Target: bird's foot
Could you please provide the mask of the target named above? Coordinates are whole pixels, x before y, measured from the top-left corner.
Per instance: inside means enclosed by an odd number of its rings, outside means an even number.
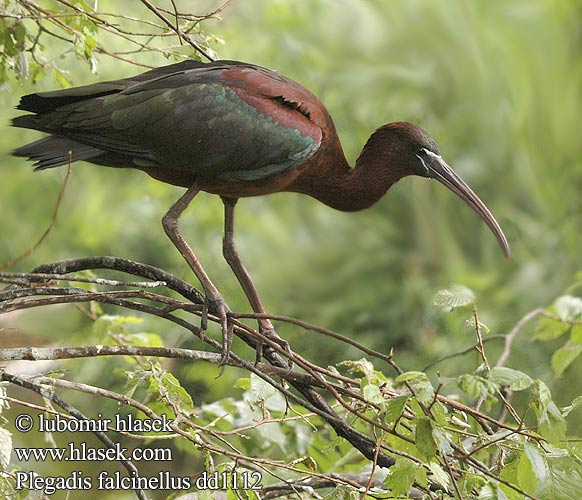
[[[221,376],[225,367],[229,360],[233,336],[233,323],[230,314],[230,309],[220,294],[213,296],[206,295],[201,316],[201,329],[204,333],[207,329],[208,323],[208,314],[210,311],[216,314],[219,319],[222,333],[221,344],[221,359],[219,363],[220,371],[218,376]]]
[[[286,340],[279,336],[272,325],[268,327],[264,327],[260,328],[261,335],[265,337],[274,343],[278,345],[287,353],[288,357],[288,364],[290,370],[293,366],[293,362],[291,356],[293,354],[289,344]],[[255,364],[258,364],[262,359],[262,355],[264,344],[263,340],[259,340],[256,347],[256,355]]]

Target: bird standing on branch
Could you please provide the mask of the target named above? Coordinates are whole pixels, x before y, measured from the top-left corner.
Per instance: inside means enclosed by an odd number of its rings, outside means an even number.
[[[256,313],[265,313],[260,297],[234,246],[234,208],[239,198],[285,191],[307,194],[333,208],[344,211],[355,211],[367,208],[380,199],[392,185],[405,176],[416,175],[438,180],[461,198],[478,213],[495,235],[505,255],[509,257],[509,245],[498,223],[484,204],[460,177],[443,160],[435,143],[421,127],[407,122],[390,123],[377,129],[368,140],[354,166],[350,167],[345,157],[331,117],[317,97],[298,83],[273,71],[255,65],[233,61],[200,62],[186,61],[155,69],[133,77],[62,90],[22,96],[18,109],[33,113],[15,118],[12,125],[46,132],[49,136],[15,150],[13,154],[34,160],[37,171],[81,160],[110,167],[139,169],[163,182],[188,188],[162,219],[164,230],[199,279],[206,295],[207,306],[219,316],[222,330],[223,364],[227,359],[232,338],[232,326],[227,305],[179,230],[177,220],[200,190],[219,195],[225,204],[225,222],[223,253]],[[269,319],[259,319],[259,330],[288,350],[288,344],[278,337]],[[202,328],[206,327],[206,310],[202,317]]]

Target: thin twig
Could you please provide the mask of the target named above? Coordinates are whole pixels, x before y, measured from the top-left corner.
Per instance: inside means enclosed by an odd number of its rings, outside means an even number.
[[[175,322],[179,320],[168,313],[172,310],[182,309],[200,313],[199,306],[186,303],[140,290],[113,292],[88,292],[84,290],[58,288],[46,290],[51,293],[69,293],[66,295],[35,298],[36,303],[30,300],[9,306],[4,305],[4,310],[11,310],[34,306],[40,304],[95,300],[136,309],[149,314],[154,314]],[[58,271],[59,273],[79,271],[82,267],[89,268],[104,267],[112,269],[119,265],[119,270],[136,273],[150,279],[164,279],[174,289],[183,295],[191,295],[191,286],[184,282],[180,282],[160,270],[122,259],[104,257],[65,261],[51,265],[43,266],[36,271]],[[471,415],[479,422],[489,421],[496,426],[505,428],[526,435],[530,435],[527,431],[516,429],[461,403],[437,394],[437,398],[440,402]],[[344,393],[345,389],[323,381],[312,373],[312,376],[303,377],[292,371],[288,377],[282,376],[295,384],[322,386],[326,388],[341,402],[338,390]],[[161,302],[167,306],[161,309],[125,300],[132,297],[144,298]],[[264,374],[270,372],[280,376],[289,369],[282,360],[280,366],[262,370]],[[259,336],[259,333],[237,323],[237,334]],[[295,355],[294,360],[311,372],[311,365]],[[196,327],[186,322],[179,323],[200,336]],[[372,425],[378,426],[378,423],[357,412],[356,416],[365,420]],[[43,293],[43,288],[21,290],[27,294]],[[392,360],[391,364],[399,373],[403,372]],[[353,412],[352,408],[344,404],[347,410]],[[269,339],[265,338],[264,343],[270,343]],[[281,347],[273,344],[274,350]],[[197,293],[193,298],[198,299]],[[387,429],[384,425],[379,428]],[[352,397],[359,397],[353,394]]]
[[[491,367],[487,358],[484,347],[483,340],[480,323],[479,321],[477,308],[474,302],[472,310],[475,330],[477,337],[477,344],[476,348],[481,356],[484,365],[488,372],[491,368]]]
[[[447,355],[433,361],[423,367],[422,371],[426,372],[427,371],[437,365],[445,361],[468,354],[474,352],[476,348],[476,344],[471,344],[471,345],[461,350]],[[483,339],[483,344],[492,341],[505,340],[506,336],[507,335],[500,334],[496,335],[490,335]]]
[[[362,494],[361,500],[365,500],[369,494],[370,490],[372,487],[375,473],[377,465],[377,457],[382,447],[382,444],[388,433],[385,431],[383,431],[381,436],[377,443],[376,448],[376,452],[373,460],[372,461],[372,465],[370,474],[367,482],[365,486],[363,496]]]
[[[510,355],[512,343],[515,337],[527,322],[541,314],[542,314],[546,311],[542,308],[538,308],[531,311],[522,317],[515,325],[510,332],[505,335],[505,340],[504,349],[496,364],[497,367],[505,366],[504,365]]]
[[[445,455],[446,454],[442,454],[442,460],[445,465],[445,469],[446,468],[450,478],[453,485],[453,487],[458,498],[458,500],[463,500],[464,498],[460,490],[456,480],[455,475]]]
[[[278,390],[290,401],[301,406],[328,422],[337,432],[374,463],[389,468],[394,462],[394,455],[406,456],[400,451],[372,440],[363,432],[354,426],[355,422],[365,422],[371,426],[406,440],[410,439],[365,414],[358,408],[374,408],[378,411],[378,405],[363,406],[362,396],[351,388],[359,382],[324,370],[294,353],[290,355],[297,365],[308,373],[289,370],[287,363],[280,355],[286,355],[280,347],[242,323],[233,318],[236,334],[254,349],[258,341],[270,346],[264,356],[273,366],[262,364],[256,365],[239,357],[233,351],[230,364],[250,371]],[[19,309],[37,304],[96,300],[164,318],[197,335],[214,349],[220,352],[220,343],[203,335],[195,325],[171,313],[180,310],[199,315],[204,297],[192,286],[157,268],[113,257],[82,258],[44,265],[34,271],[38,275],[71,278],[68,274],[90,269],[110,269],[156,281],[164,281],[168,288],[183,296],[186,301],[143,290],[117,290],[113,292],[88,292],[80,288],[45,286],[29,287],[29,283],[21,283],[7,288],[0,292],[4,309],[12,307]],[[450,400],[439,394],[437,390],[432,404],[428,407],[421,406],[427,415],[431,417],[431,409],[435,400],[472,416],[490,433],[487,423],[527,436],[531,434],[521,426],[516,429],[463,404]],[[184,357],[184,352],[148,348],[144,350],[139,346],[133,346],[135,351],[124,346],[111,346],[110,355],[118,355],[123,352],[137,356],[157,356]],[[214,433],[211,428],[204,427],[204,432],[212,438],[221,442],[224,447],[217,447],[204,442],[204,446],[237,460],[245,458],[242,453],[224,440],[228,435]],[[38,359],[43,356],[59,354],[67,358],[74,352],[65,350],[42,352],[38,350],[12,351],[11,355]],[[487,468],[452,442],[454,451],[476,469]],[[380,358],[387,360],[397,373],[402,373],[402,369],[394,362],[392,354],[384,355],[378,353]],[[220,354],[203,352],[197,359],[214,362],[219,358]],[[85,356],[92,354],[92,347],[78,348],[77,355]],[[297,392],[290,391],[287,386],[276,381],[273,376],[280,377],[293,386]],[[285,317],[274,317],[282,321],[286,320],[299,326],[303,326],[303,322]],[[360,402],[355,405],[346,403],[345,396]],[[332,406],[325,400],[329,394],[337,403]],[[256,317],[244,314],[233,313],[235,318]],[[329,331],[317,328],[310,329],[327,335]],[[331,332],[334,338],[344,341],[345,337]],[[353,423],[346,421],[346,415],[353,415]],[[339,383],[327,381],[328,376],[336,378]],[[338,403],[344,409],[344,413],[338,413]],[[211,311],[210,319],[217,320],[216,315]],[[26,273],[16,278],[27,280]],[[133,282],[119,281],[120,285]],[[100,355],[105,355],[107,351],[100,350]],[[321,394],[316,388],[324,388]]]
[[[292,317],[262,313],[244,313],[232,312],[231,316],[235,318],[270,319],[293,324],[300,327],[305,330],[314,331],[339,340],[356,348],[365,353],[383,360],[390,363],[391,355],[387,355],[374,350],[350,338],[331,330],[317,326],[301,320]]]
[[[133,287],[150,288],[166,286],[165,281],[152,281],[148,282],[140,281],[124,281],[99,278],[92,278],[51,273],[27,273],[5,272],[0,272],[0,283],[5,278],[20,278],[20,284],[24,285],[28,282],[56,281],[79,282],[90,283],[107,286],[124,286]]]
[[[33,382],[19,376],[8,373],[2,370],[0,373],[0,378],[3,380],[33,391],[41,395],[66,411],[78,420],[90,420],[84,414],[50,391],[37,382]],[[115,443],[103,432],[97,430],[92,433],[110,449],[115,449]],[[133,463],[122,456],[119,461],[127,470],[130,475],[134,474],[139,476],[139,472]],[[148,500],[142,489],[136,489],[136,494],[140,500]]]
[[[201,54],[210,61],[213,61],[213,58],[197,43],[190,36],[185,33],[178,27],[177,27],[161,13],[159,9],[148,0],[140,0],[143,5],[144,5],[152,12],[161,20],[173,31],[182,39],[192,46],[195,50]]]
[[[39,248],[48,236],[55,225],[57,216],[67,187],[71,172],[71,166],[72,152],[69,150],[69,161],[65,176],[58,194],[49,225],[37,241],[29,248],[21,254],[7,263],[0,265],[0,270],[8,268],[20,262],[30,255]]]

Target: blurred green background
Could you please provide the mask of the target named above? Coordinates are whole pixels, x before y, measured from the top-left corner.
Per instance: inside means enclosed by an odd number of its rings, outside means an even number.
[[[502,225],[512,247],[512,259],[505,260],[493,236],[476,215],[442,185],[419,178],[406,178],[372,209],[352,214],[336,212],[303,195],[285,194],[242,200],[237,209],[236,242],[269,312],[295,317],[340,332],[383,352],[394,347],[399,364],[411,371],[475,343],[474,332],[465,325],[466,311],[445,315],[431,303],[435,292],[455,282],[475,290],[481,319],[495,334],[507,332],[527,311],[549,304],[569,287],[582,267],[582,142],[580,128],[582,75],[580,1],[568,0],[366,0],[236,0],[222,12],[222,20],[204,22],[203,30],[217,37],[212,46],[221,58],[247,61],[275,69],[299,81],[319,96],[332,114],[348,158],[353,162],[370,133],[383,123],[406,120],[421,124],[436,140],[444,157],[483,199]],[[76,164],[54,230],[42,247],[16,267],[24,272],[39,264],[72,257],[112,254],[160,266],[190,280],[192,275],[162,231],[160,217],[183,190],[156,182],[143,173]],[[41,135],[8,127],[20,95],[60,86],[50,74],[35,86],[29,81],[11,80],[1,88],[0,103],[5,110],[0,137],[0,262],[6,262],[28,248],[47,227],[64,173],[64,168],[34,174],[30,164],[9,154],[12,149]],[[182,229],[233,310],[250,309],[221,254],[222,204],[216,196],[201,194],[180,221]],[[89,320],[71,306],[56,312],[48,310],[3,319],[12,346],[49,342],[86,345]],[[508,364],[546,381],[554,390],[558,404],[569,404],[582,374],[580,359],[556,381],[550,369],[551,354],[561,343],[531,342],[532,325],[519,334]],[[287,325],[276,326],[298,352],[324,364],[362,355],[356,351],[338,349],[319,337]],[[99,55],[96,74],[70,54],[57,61],[75,85],[136,74],[139,68]],[[147,323],[147,328],[161,332],[168,345],[198,345],[185,333],[167,324]],[[474,354],[435,366],[442,375],[455,375],[480,363]],[[180,9],[199,13],[218,7],[222,2],[180,1]],[[228,390],[229,374],[196,397],[206,401]],[[216,369],[198,369],[191,382],[213,379]],[[503,344],[497,340],[487,345],[493,361]],[[163,55],[150,55],[149,64],[166,65]],[[115,2],[102,1],[99,8],[115,10]]]

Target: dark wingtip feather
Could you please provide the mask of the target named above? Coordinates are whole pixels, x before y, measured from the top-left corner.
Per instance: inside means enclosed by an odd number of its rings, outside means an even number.
[[[33,171],[35,172],[44,170],[57,167],[62,165],[61,163],[52,165],[48,164],[43,164],[43,163],[39,161],[34,163],[34,167]]]
[[[54,136],[50,136],[20,147],[11,152],[14,156],[25,157],[34,162],[35,170],[43,170],[66,165],[70,162],[74,162],[84,160],[90,160],[101,155],[103,151],[94,147],[81,144],[65,138]]]
[[[46,99],[41,97],[37,94],[30,94],[28,95],[22,96],[19,103],[16,107],[16,109],[38,113],[41,113],[46,106]]]
[[[28,156],[24,154],[19,150],[22,148],[19,148],[12,150],[11,153],[12,156],[20,157],[24,157]]]
[[[22,128],[35,129],[36,127],[34,115],[23,115],[15,117],[11,121],[11,125],[15,127]]]

